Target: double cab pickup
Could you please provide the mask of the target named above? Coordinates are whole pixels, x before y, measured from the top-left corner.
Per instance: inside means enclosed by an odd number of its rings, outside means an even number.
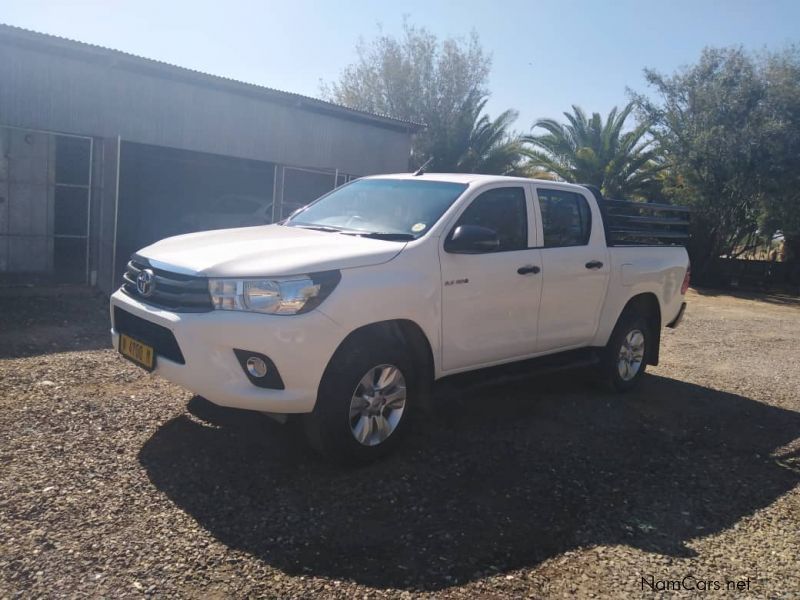
[[[627,391],[638,385],[648,364],[657,364],[661,329],[681,321],[689,279],[689,258],[680,241],[686,237],[685,220],[664,215],[680,207],[608,200],[589,187],[541,180],[470,174],[399,174],[365,177],[341,186],[277,224],[193,233],[161,240],[133,254],[124,276],[124,285],[110,297],[113,346],[139,365],[219,405],[279,415],[301,415],[310,442],[326,456],[358,461],[379,457],[396,445],[437,378],[547,355],[566,356],[582,348],[597,356],[597,372],[614,390]]]

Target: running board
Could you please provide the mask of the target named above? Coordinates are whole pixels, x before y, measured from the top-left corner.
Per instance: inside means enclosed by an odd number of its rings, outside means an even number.
[[[584,348],[536,358],[490,367],[464,373],[447,376],[435,382],[433,389],[433,395],[437,397],[447,396],[457,392],[471,391],[513,383],[566,370],[575,370],[591,368],[597,366],[600,362],[600,357],[596,348]]]

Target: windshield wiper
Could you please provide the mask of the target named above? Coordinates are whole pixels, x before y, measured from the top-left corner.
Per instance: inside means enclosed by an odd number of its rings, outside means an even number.
[[[410,241],[416,239],[414,235],[406,233],[382,232],[374,232],[359,230],[347,229],[331,226],[308,224],[285,224],[287,226],[326,232],[334,232],[343,234],[375,239],[380,239],[392,241]]]
[[[339,232],[345,235],[351,235],[374,239],[379,239],[393,241],[410,241],[415,239],[414,235],[406,233],[380,232],[375,232],[345,231]]]
[[[305,225],[301,224],[293,225],[287,225],[287,226],[305,229],[315,230],[319,231],[328,232],[340,232],[343,231],[339,228],[330,226],[316,225]]]

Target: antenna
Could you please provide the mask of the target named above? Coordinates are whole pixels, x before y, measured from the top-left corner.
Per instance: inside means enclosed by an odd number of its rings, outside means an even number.
[[[434,160],[434,156],[432,156],[420,166],[418,170],[413,173],[413,176],[418,176],[422,175],[429,164]]]

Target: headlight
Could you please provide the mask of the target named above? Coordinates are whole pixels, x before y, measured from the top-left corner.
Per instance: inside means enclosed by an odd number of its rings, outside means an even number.
[[[284,315],[290,315],[308,312],[320,304],[335,288],[341,277],[339,270],[297,276],[273,278],[245,279],[209,278],[209,290],[214,307],[219,310],[235,310]]]

